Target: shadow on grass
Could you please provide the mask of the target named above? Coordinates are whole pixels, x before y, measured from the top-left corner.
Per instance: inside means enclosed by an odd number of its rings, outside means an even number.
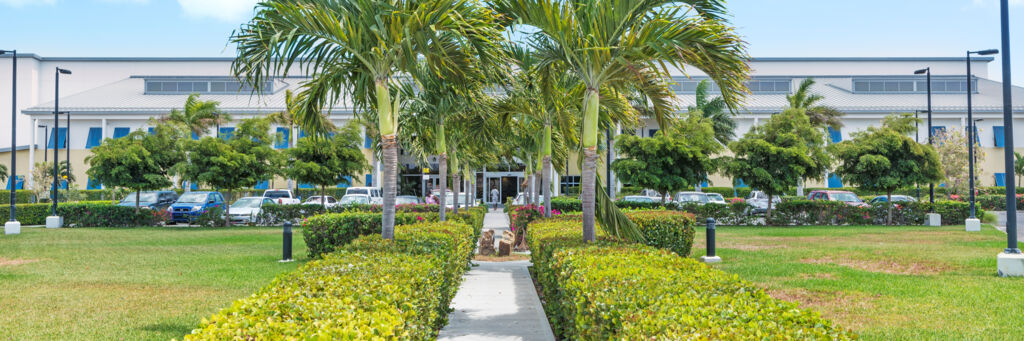
[[[176,323],[162,322],[144,326],[140,329],[145,331],[161,333],[172,334],[178,336],[184,335],[190,333],[194,326],[189,324],[183,323]]]

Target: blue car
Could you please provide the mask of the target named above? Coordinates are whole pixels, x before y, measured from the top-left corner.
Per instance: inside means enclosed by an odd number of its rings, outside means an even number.
[[[146,208],[156,210],[160,210],[165,209],[177,201],[178,197],[177,193],[173,191],[144,191],[139,194],[139,206],[142,208]],[[136,193],[133,192],[126,195],[123,199],[119,201],[118,206],[125,206],[136,207]]]
[[[224,208],[224,199],[220,192],[212,192],[202,191],[200,192],[189,192],[181,195],[176,202],[169,207],[172,222],[190,223],[200,215],[213,208]]]

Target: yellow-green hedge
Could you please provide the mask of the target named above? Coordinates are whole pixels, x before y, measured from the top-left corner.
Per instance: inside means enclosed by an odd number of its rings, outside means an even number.
[[[799,309],[795,303],[773,299],[761,289],[730,274],[710,268],[692,259],[655,247],[619,241],[599,233],[597,243],[582,243],[579,223],[565,220],[543,220],[531,224],[528,233],[534,267],[545,300],[545,310],[556,333],[565,339],[593,340],[688,339],[850,339],[856,336],[835,326],[812,311]]]
[[[377,339],[430,340],[434,338],[446,321],[450,302],[458,288],[475,243],[473,230],[467,225],[450,222],[396,226],[396,239],[392,241],[383,240],[377,235],[363,236],[318,260],[311,261],[293,272],[279,276],[269,285],[247,298],[239,300],[209,319],[204,319],[199,328],[186,336],[185,340],[354,340]]]

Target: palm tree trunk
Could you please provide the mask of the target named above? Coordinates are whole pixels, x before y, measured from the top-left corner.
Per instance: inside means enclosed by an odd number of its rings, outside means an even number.
[[[320,190],[321,198],[321,206],[326,210],[325,200],[326,196],[326,192],[325,185],[321,185],[321,192]]]
[[[382,136],[381,144],[383,163],[383,179],[382,184],[383,189],[382,226],[382,237],[385,239],[394,239],[395,199],[397,192],[396,186],[397,176],[397,161],[398,157],[397,152],[397,142],[396,138],[393,134]]]
[[[473,191],[472,187],[472,183],[469,177],[469,175],[468,174],[466,179],[464,179],[465,189],[464,193],[465,199],[465,206],[468,210],[471,206],[471,192]]]
[[[447,166],[447,153],[442,153],[439,157],[439,211],[440,221],[446,221],[446,203],[447,179],[448,175]]]
[[[459,205],[459,196],[461,184],[461,177],[459,173],[457,167],[452,175],[453,195],[453,213],[458,215]]]
[[[584,114],[581,140],[584,156],[583,170],[581,175],[583,223],[583,241],[588,242],[596,241],[595,218],[596,182],[596,169],[598,157],[597,150],[598,128],[598,106],[599,95],[597,86],[588,86],[584,99],[583,110]]]
[[[529,199],[529,204],[533,205],[534,204],[536,203],[535,188],[534,184],[535,182],[535,178],[534,174],[530,173],[528,177],[528,181],[527,190],[528,190],[527,195]]]
[[[227,193],[229,198],[224,201],[225,209],[224,213],[225,213],[225,224],[226,228],[231,226],[230,211],[230,201],[232,197],[232,191],[228,189]]]
[[[766,212],[765,224],[767,225],[771,225],[772,209],[773,200],[773,196],[772,194],[768,194],[768,204]]]
[[[887,191],[887,196],[886,194],[887,200],[886,199],[887,204],[887,225],[892,225],[892,209],[891,192],[893,191],[889,190],[891,191]]]
[[[542,178],[542,187],[544,202],[544,216],[549,218],[552,216],[551,211],[551,156],[547,155],[543,157]]]
[[[140,197],[141,189],[137,189],[136,191],[135,210],[136,214],[138,214],[140,210]]]

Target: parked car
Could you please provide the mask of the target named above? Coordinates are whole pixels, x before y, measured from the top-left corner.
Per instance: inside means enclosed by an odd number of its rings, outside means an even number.
[[[224,208],[224,199],[221,193],[212,191],[197,191],[182,194],[174,204],[170,205],[168,209],[171,214],[171,218],[172,222],[189,223],[193,221],[200,215],[214,208]]]
[[[446,189],[445,206],[450,208],[453,207],[454,203],[454,193],[451,189]],[[431,189],[431,194],[432,194],[437,197],[437,200],[440,201],[440,193],[441,195],[440,189]]]
[[[345,194],[339,201],[338,205],[342,206],[359,205],[365,205],[371,203],[371,197],[366,194]]]
[[[694,203],[702,205],[709,202],[709,198],[705,193],[697,192],[678,192],[672,200],[676,202],[681,205],[687,204]]]
[[[269,189],[264,192],[263,197],[273,200],[276,204],[287,205],[298,204],[300,203],[300,199],[292,193],[292,191],[285,189]]]
[[[257,218],[261,212],[261,208],[266,205],[275,205],[274,201],[269,198],[263,197],[244,197],[237,200],[232,204],[230,205],[228,215],[232,223],[244,224],[255,223]]]
[[[724,198],[721,194],[717,193],[705,193],[708,199],[708,203],[721,204],[727,204]]]
[[[325,196],[323,203],[326,208],[334,207],[339,205],[338,200],[331,196]],[[321,196],[311,196],[302,204],[311,205],[319,205],[322,203]]]
[[[911,196],[903,195],[891,195],[892,202],[896,203],[901,202],[917,202],[917,199]],[[889,199],[884,195],[880,195],[882,196],[877,196],[869,201],[869,204],[884,203]]]
[[[379,187],[348,187],[345,194],[346,196],[350,194],[363,195],[368,195],[371,199],[371,204],[382,204],[383,198],[382,193],[382,189]]]
[[[173,191],[146,191],[139,193],[139,205],[141,208],[154,209],[165,209],[175,202],[178,198],[178,194]],[[132,192],[118,202],[118,206],[127,206],[136,207],[136,193]]]
[[[655,203],[660,202],[660,198],[656,199],[648,196],[638,195],[634,195],[632,196],[626,196],[619,200],[622,202],[641,203]]]
[[[768,195],[761,191],[755,190],[750,192],[745,200],[751,207],[749,214],[766,214],[768,207]],[[773,196],[771,200],[773,207],[782,202],[781,196]]]
[[[526,197],[524,196],[528,195],[524,192],[520,192],[513,200],[513,205],[525,205],[526,203]],[[537,199],[539,203],[543,203],[545,200],[543,195],[539,195],[538,194]]]
[[[854,193],[847,191],[821,190],[815,190],[808,194],[808,200],[819,200],[838,201],[843,202],[852,206],[870,206],[865,203]]]
[[[643,189],[638,196],[645,196],[651,198],[656,202],[660,202],[662,201],[662,197],[661,193],[651,189]],[[672,198],[668,197],[670,198],[665,198],[668,200],[672,200]]]
[[[396,196],[395,204],[397,205],[420,204],[424,203],[423,199],[415,196],[407,195]]]

